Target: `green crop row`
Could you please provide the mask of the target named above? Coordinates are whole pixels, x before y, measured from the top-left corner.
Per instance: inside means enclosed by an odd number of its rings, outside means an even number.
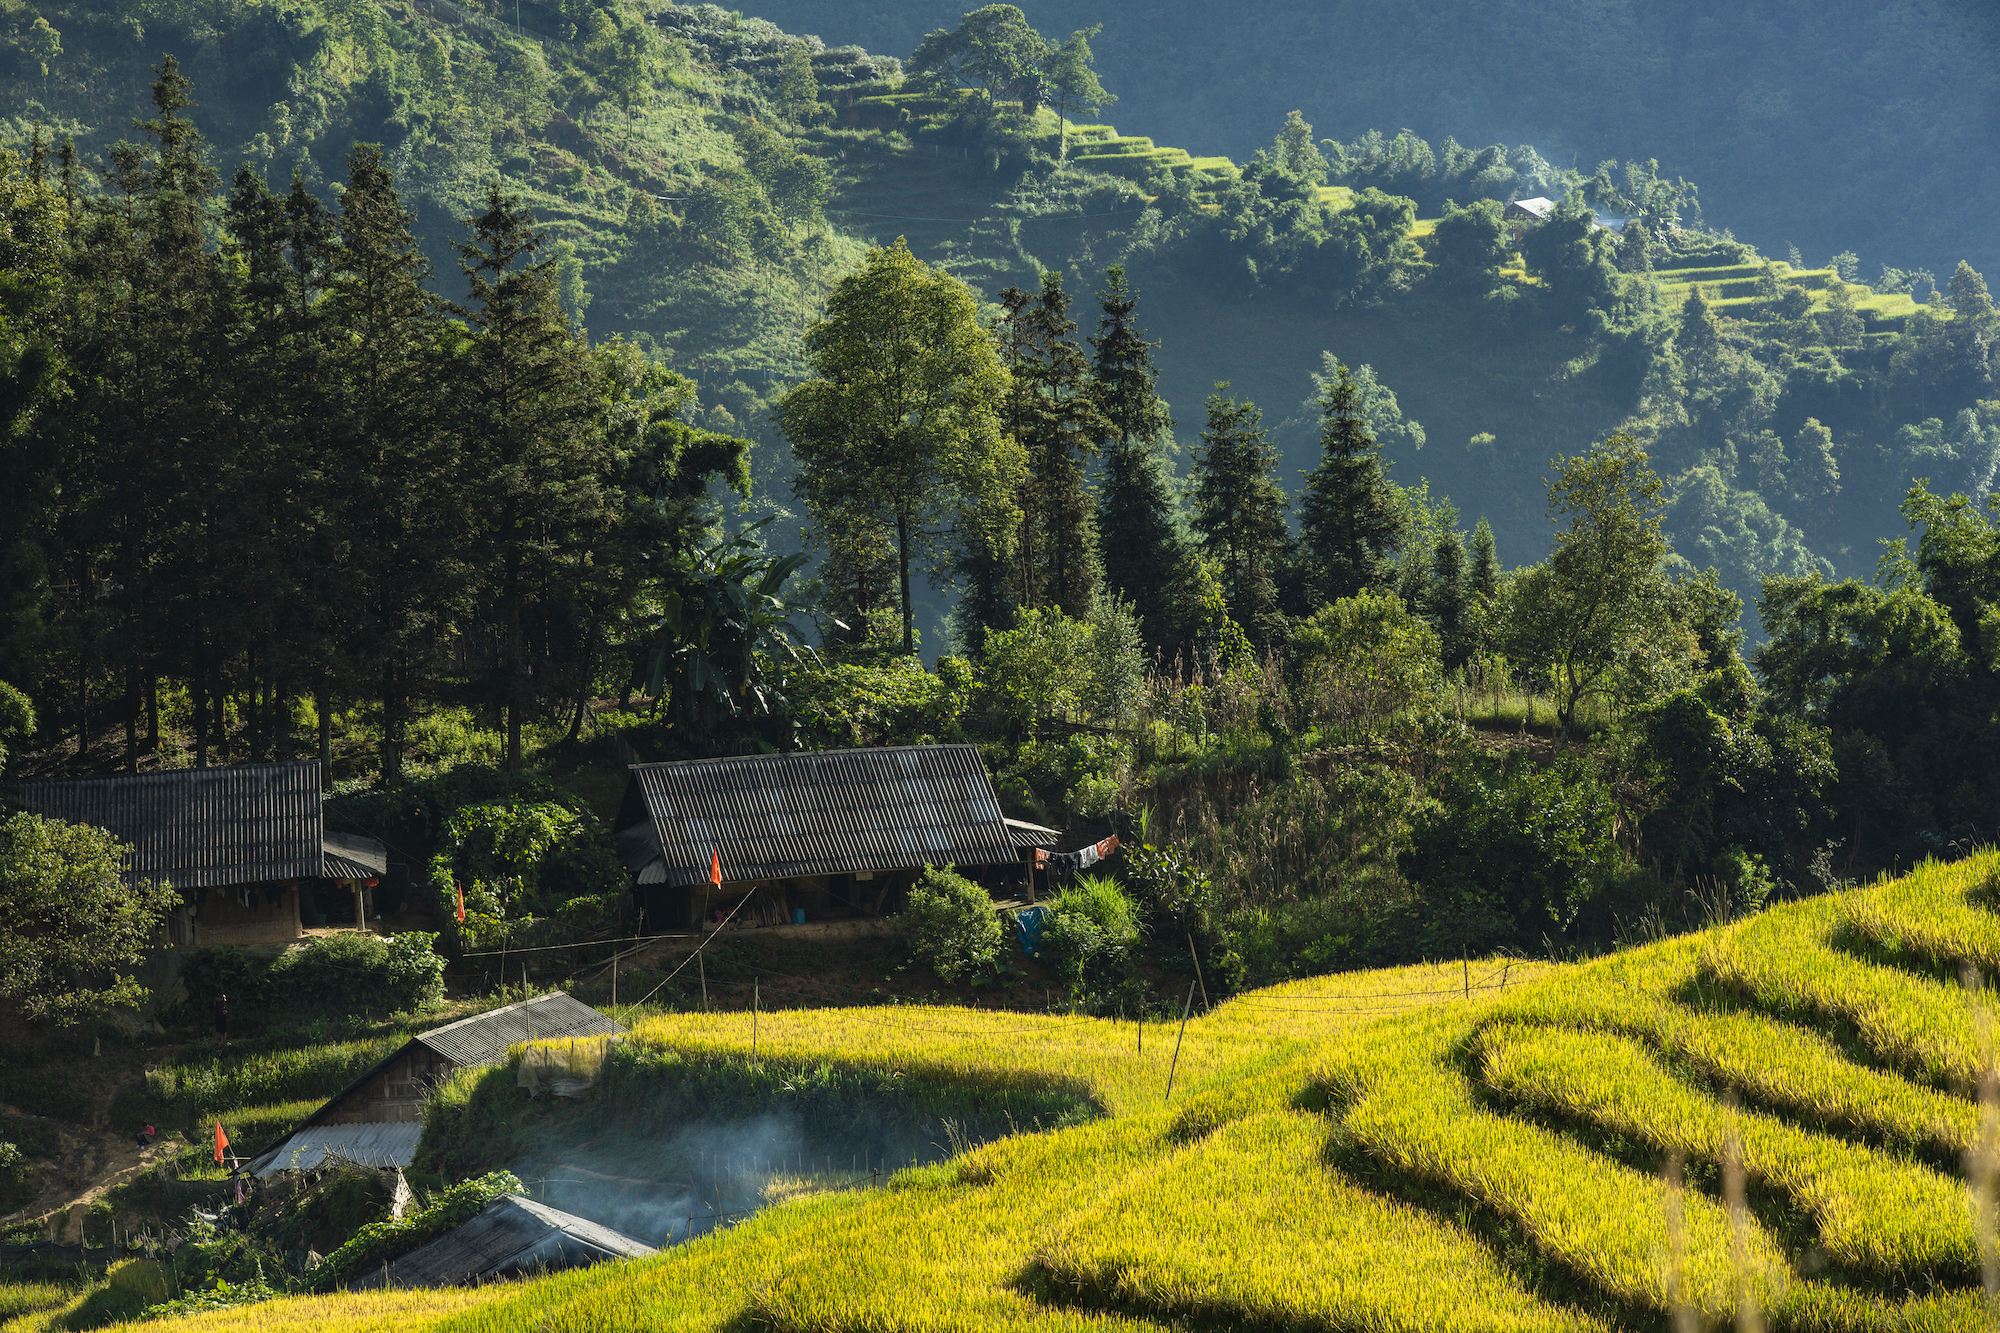
[[[1478,1047],[1486,1084],[1512,1098],[1639,1139],[1665,1152],[1721,1163],[1730,1133],[1739,1141],[1743,1170],[1789,1196],[1813,1218],[1826,1253],[1849,1267],[1907,1278],[1921,1271],[1948,1271],[1963,1277],[1977,1270],[1977,1247],[1963,1186],[1929,1169],[1753,1112],[1738,1112],[1682,1083],[1636,1044],[1620,1037],[1498,1024],[1482,1032]]]
[[[1680,1226],[1673,1228],[1668,1182],[1611,1160],[1553,1131],[1491,1112],[1477,1103],[1470,1080],[1443,1062],[1464,1024],[1424,1017],[1376,1025],[1328,1052],[1317,1078],[1333,1100],[1348,1103],[1341,1123],[1349,1139],[1391,1170],[1452,1189],[1516,1221],[1540,1250],[1615,1299],[1668,1312],[1684,1303],[1711,1319],[1732,1317],[1743,1293],[1767,1310],[1783,1298],[1795,1279],[1776,1241],[1752,1218],[1733,1236],[1730,1217],[1720,1205],[1693,1190],[1679,1192]],[[1678,1276],[1666,1256],[1681,1254]]]
[[[1762,1009],[1806,1021],[1849,1024],[1879,1060],[1936,1085],[1965,1091],[1977,1085],[1981,1065],[1973,1015],[1961,988],[1866,962],[1832,943],[1844,908],[1838,899],[1820,897],[1767,912],[1711,935],[1703,952],[1699,971],[1706,981],[1739,992]]]
[[[1497,1009],[1495,1019],[1621,1034],[1635,1038],[1733,1088],[1747,1100],[1827,1128],[1857,1130],[1904,1149],[1956,1159],[1972,1147],[1977,1131],[1977,1109],[1970,1100],[1910,1082],[1890,1072],[1855,1063],[1821,1033],[1761,1014],[1732,1009],[1694,1008],[1671,998],[1695,982],[1702,942],[1689,938],[1594,962],[1572,976],[1533,988]]]
[[[1214,1327],[1353,1328],[1395,1333],[1433,1329],[1576,1330],[1605,1328],[1597,1318],[1537,1299],[1485,1246],[1457,1227],[1406,1205],[1370,1194],[1323,1165],[1330,1130],[1323,1118],[1288,1111],[1235,1121],[1184,1153],[1133,1174],[1093,1207],[1072,1214],[1039,1249],[1034,1265],[1042,1286],[1066,1301],[1140,1311],[1156,1318]]]
[[[2000,853],[1986,853],[1952,865],[1926,861],[1901,879],[1873,884],[1845,896],[1843,922],[1855,934],[1885,949],[1912,953],[1946,968],[1970,963],[1990,975],[2000,967],[2000,917],[1975,901],[1993,892],[2000,870]]]

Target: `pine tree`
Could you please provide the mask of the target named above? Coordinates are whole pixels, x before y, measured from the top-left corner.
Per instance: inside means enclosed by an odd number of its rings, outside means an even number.
[[[1344,364],[1321,395],[1322,427],[1322,460],[1308,476],[1301,503],[1303,544],[1314,570],[1309,585],[1314,597],[1322,603],[1349,597],[1382,581],[1388,558],[1402,534],[1399,510],[1381,464],[1379,452],[1362,419],[1357,384]]]
[[[1157,372],[1152,362],[1153,344],[1142,339],[1133,318],[1137,298],[1127,286],[1123,267],[1112,267],[1099,297],[1102,315],[1091,343],[1095,353],[1093,368],[1097,402],[1106,422],[1105,467],[1099,495],[1098,522],[1106,590],[1132,600],[1147,642],[1158,651],[1183,642],[1190,629],[1174,611],[1184,599],[1175,590],[1189,575],[1192,551],[1182,532],[1168,478],[1164,449],[1173,423],[1157,392]]]
[[[1454,526],[1439,534],[1434,548],[1432,581],[1426,609],[1427,617],[1438,633],[1444,667],[1453,668],[1463,665],[1472,653],[1473,589],[1468,573],[1463,534]]]
[[[604,569],[594,555],[610,542],[618,523],[617,497],[608,484],[612,462],[585,346],[572,332],[560,302],[554,260],[536,258],[544,245],[519,199],[489,185],[485,211],[469,223],[474,240],[458,245],[471,294],[463,313],[473,336],[462,363],[462,419],[475,517],[471,561],[494,661],[489,676],[489,697],[505,711],[507,766],[521,765],[523,720],[542,706],[577,699],[578,654]]]
[[[171,55],[158,68],[153,90],[156,116],[142,125],[148,146],[122,144],[113,151],[111,179],[125,197],[92,205],[81,257],[96,345],[87,354],[94,371],[82,439],[97,488],[80,519],[83,530],[103,533],[110,566],[92,570],[87,556],[69,572],[81,594],[106,575],[120,588],[127,673],[181,669],[191,685],[196,765],[205,766],[222,730],[224,649],[231,619],[245,608],[226,581],[220,544],[240,481],[213,426],[220,381],[209,353],[224,316],[227,280],[207,244],[216,182],[203,138],[188,115],[191,87]],[[71,638],[79,669],[91,666],[98,615],[83,613]],[[79,735],[89,731],[87,672],[78,676]]]
[[[1018,500],[1023,514],[1016,554],[1015,598],[1020,606],[1055,607],[1074,619],[1088,618],[1101,581],[1095,499],[1087,486],[1086,466],[1107,428],[1096,402],[1090,364],[1077,343],[1060,274],[1049,271],[1035,297],[1013,287],[1000,295],[1006,314],[1003,340],[1011,381],[1004,417],[1009,432],[1027,453],[1028,475]]]
[[[1472,537],[1473,557],[1470,579],[1470,590],[1481,606],[1490,605],[1498,595],[1500,568],[1493,531],[1487,519],[1482,516],[1475,526]]]
[[[339,388],[331,427],[338,470],[346,474],[338,509],[325,520],[348,527],[357,611],[349,630],[354,676],[349,682],[322,683],[322,718],[333,690],[372,691],[381,700],[381,774],[388,783],[399,778],[413,690],[458,612],[470,605],[461,535],[471,524],[458,454],[437,409],[446,379],[442,367],[443,307],[427,288],[432,271],[412,233],[413,216],[402,205],[378,147],[359,144],[350,155],[347,188],[341,198],[338,261],[330,276],[327,317],[344,333],[329,359]]]
[[[1225,597],[1230,616],[1259,645],[1271,645],[1283,632],[1273,575],[1288,539],[1284,515],[1286,500],[1274,477],[1278,453],[1261,428],[1261,411],[1253,403],[1224,396],[1228,386],[1224,381],[1206,400],[1207,421],[1195,470],[1194,525],[1206,550],[1222,560]]]

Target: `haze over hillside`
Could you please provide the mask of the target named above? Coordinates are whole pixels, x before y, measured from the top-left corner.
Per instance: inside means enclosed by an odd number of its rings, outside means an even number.
[[[1601,158],[1658,159],[1664,172],[1699,182],[1709,218],[1773,255],[1796,243],[1814,265],[1845,249],[1862,255],[1864,282],[1884,263],[1945,273],[1962,257],[1984,271],[2000,268],[2000,170],[1990,149],[2000,138],[2000,9],[1984,0],[1881,3],[1876,0],[1678,0],[1670,5],[1629,0],[1570,6],[1511,0],[1410,5],[1367,0],[1272,0],[1246,7],[1189,0],[1056,0],[1032,7],[1031,19],[1048,32],[1104,25],[1094,47],[1120,123],[1193,152],[1244,156],[1267,143],[1289,109],[1301,109],[1321,135],[1342,139],[1405,127],[1432,141],[1451,135],[1467,145],[1532,142],[1553,162],[1589,171]],[[788,29],[905,56],[928,30],[953,25],[964,7],[954,0],[762,0],[754,11]]]

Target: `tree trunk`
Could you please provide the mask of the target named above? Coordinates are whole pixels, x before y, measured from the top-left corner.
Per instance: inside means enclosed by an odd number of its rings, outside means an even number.
[[[314,699],[315,703],[317,738],[317,749],[321,772],[322,789],[329,787],[330,757],[330,698],[323,673],[316,683]]]
[[[511,771],[518,771],[521,763],[521,733],[520,710],[518,702],[510,698],[505,706],[507,735],[505,757],[505,767]]]
[[[208,723],[206,649],[204,644],[197,642],[195,668],[192,689],[192,716],[195,732],[195,766],[200,769],[208,766]]]
[[[246,679],[243,709],[245,733],[247,745],[247,757],[253,762],[260,761],[263,752],[259,703],[259,682],[256,670],[256,656],[254,648],[245,647]]]
[[[138,744],[137,726],[140,703],[140,692],[135,669],[129,666],[126,673],[125,724],[125,766],[128,773],[137,773]]]
[[[146,695],[147,729],[147,737],[146,748],[149,753],[157,753],[159,746],[159,733],[158,678],[149,672],[146,677],[145,691]]]
[[[399,777],[400,764],[396,741],[398,721],[394,665],[392,661],[384,663],[381,682],[382,712],[382,730],[380,756],[381,778],[385,787],[393,784]]]
[[[913,612],[910,589],[908,516],[899,510],[897,521],[899,572],[903,629],[903,651],[905,655],[914,655]]]

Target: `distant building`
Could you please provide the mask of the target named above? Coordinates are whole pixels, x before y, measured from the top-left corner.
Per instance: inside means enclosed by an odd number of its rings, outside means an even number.
[[[284,1171],[311,1169],[330,1155],[381,1168],[409,1166],[421,1135],[423,1110],[434,1090],[456,1070],[501,1064],[515,1044],[557,1038],[602,1037],[626,1031],[613,1019],[563,993],[553,993],[463,1019],[417,1035],[333,1097],[279,1143],[245,1164],[245,1169],[263,1179]]]
[[[365,928],[366,890],[387,873],[387,851],[377,840],[328,832],[323,828],[320,764],[304,762],[174,770],[69,779],[33,779],[17,783],[16,800],[31,813],[104,829],[133,847],[127,873],[132,881],[171,884],[183,901],[168,923],[170,945],[283,943],[301,937],[303,922],[320,920],[315,894],[324,894],[335,908],[351,907]]]
[[[1554,214],[1558,206],[1555,202],[1543,197],[1533,197],[1510,202],[1504,212],[1504,221],[1533,225],[1545,221]]]
[[[653,1248],[609,1228],[518,1195],[502,1195],[462,1225],[409,1253],[353,1278],[347,1288],[469,1286],[505,1278],[582,1267],[614,1259],[643,1257],[654,1253]]]
[[[934,745],[748,756],[634,765],[613,835],[622,860],[635,877],[634,893],[644,929],[658,932],[731,918],[747,924],[893,912],[925,865],[950,866],[993,889],[1025,884],[1021,843],[1004,818],[983,762],[972,745]]]

